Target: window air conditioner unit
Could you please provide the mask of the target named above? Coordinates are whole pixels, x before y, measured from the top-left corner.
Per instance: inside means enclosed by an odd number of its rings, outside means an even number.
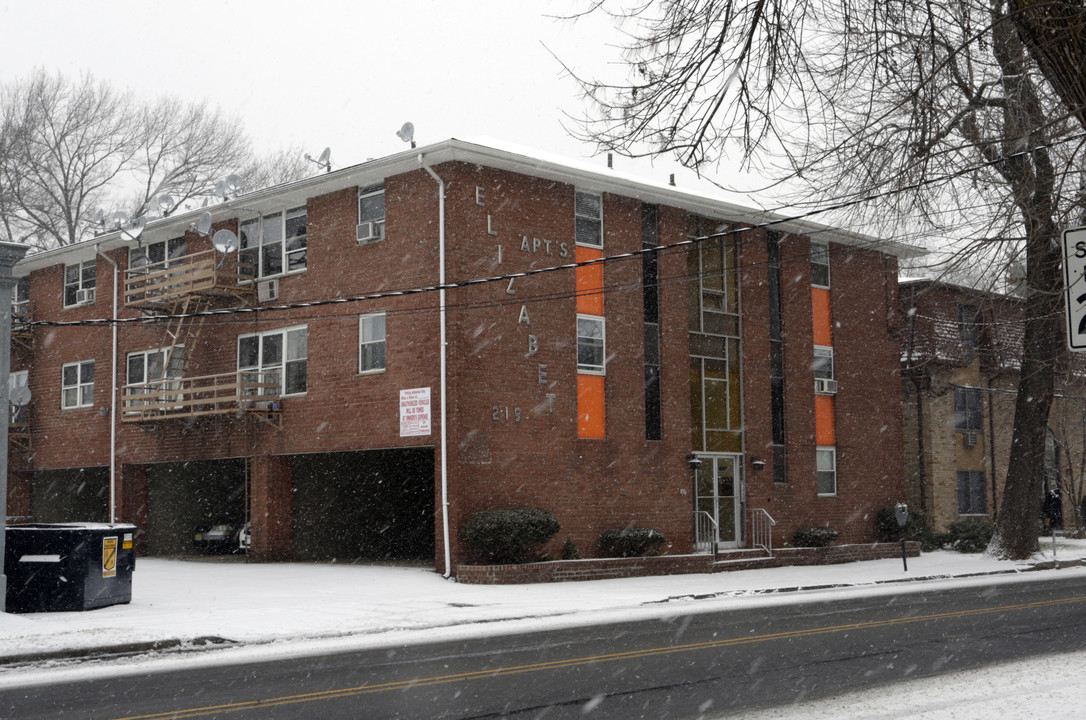
[[[278,279],[270,279],[257,282],[257,294],[259,302],[267,302],[279,299],[279,283]]]
[[[963,447],[976,447],[978,440],[978,433],[974,431],[970,431],[968,432],[964,432],[962,436],[963,442]]]
[[[373,242],[384,238],[384,221],[371,221],[358,224],[356,228],[356,236],[359,243]]]
[[[820,394],[829,395],[836,394],[837,390],[837,380],[817,378],[815,380],[815,393]]]
[[[95,288],[86,288],[76,290],[76,304],[87,304],[95,302]]]

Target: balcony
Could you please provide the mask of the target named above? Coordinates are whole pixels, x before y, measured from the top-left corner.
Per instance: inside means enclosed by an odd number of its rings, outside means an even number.
[[[170,309],[178,302],[193,296],[251,300],[254,294],[255,265],[239,253],[223,255],[214,250],[207,250],[177,258],[129,269],[124,274],[124,303],[126,307],[160,311]]]
[[[234,415],[255,414],[266,418],[279,415],[280,385],[278,372],[235,371],[227,373],[188,378],[166,379],[125,385],[123,389],[122,409],[122,422],[143,423],[217,415]]]

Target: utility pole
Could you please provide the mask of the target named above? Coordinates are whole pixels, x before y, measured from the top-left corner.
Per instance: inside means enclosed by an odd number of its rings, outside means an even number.
[[[0,612],[6,612],[7,580],[5,571],[8,483],[8,448],[10,356],[12,316],[12,290],[17,283],[11,272],[15,264],[24,257],[29,248],[25,245],[3,242],[0,245],[0,404],[4,417],[0,424],[0,511]]]

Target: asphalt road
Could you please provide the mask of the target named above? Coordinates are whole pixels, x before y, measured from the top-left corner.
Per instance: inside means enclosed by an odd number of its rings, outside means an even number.
[[[727,716],[748,708],[773,706],[1040,654],[1086,650],[1086,580],[1071,578],[899,595],[683,615],[657,620],[328,655],[246,665],[216,666],[0,692],[0,717],[18,720],[33,718],[102,718],[140,720],[175,718],[563,718],[666,719]]]

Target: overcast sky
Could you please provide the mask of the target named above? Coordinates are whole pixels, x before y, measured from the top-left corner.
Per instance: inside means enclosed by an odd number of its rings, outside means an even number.
[[[186,0],[172,4],[131,0],[0,0],[0,82],[25,77],[38,66],[76,76],[85,71],[144,96],[167,93],[189,100],[205,99],[239,116],[261,150],[299,144],[314,156],[330,145],[334,169],[405,149],[395,133],[408,119],[414,123],[419,145],[450,138],[492,137],[575,158],[588,158],[594,149],[571,138],[562,125],[565,112],[577,116],[585,111],[576,83],[564,71],[556,56],[587,75],[601,75],[619,54],[613,45],[620,37],[606,18],[555,19],[587,4],[573,0],[482,0],[437,2],[430,0],[306,0],[299,2],[240,0]],[[677,169],[668,161],[637,167],[618,159],[615,166],[664,180]]]

